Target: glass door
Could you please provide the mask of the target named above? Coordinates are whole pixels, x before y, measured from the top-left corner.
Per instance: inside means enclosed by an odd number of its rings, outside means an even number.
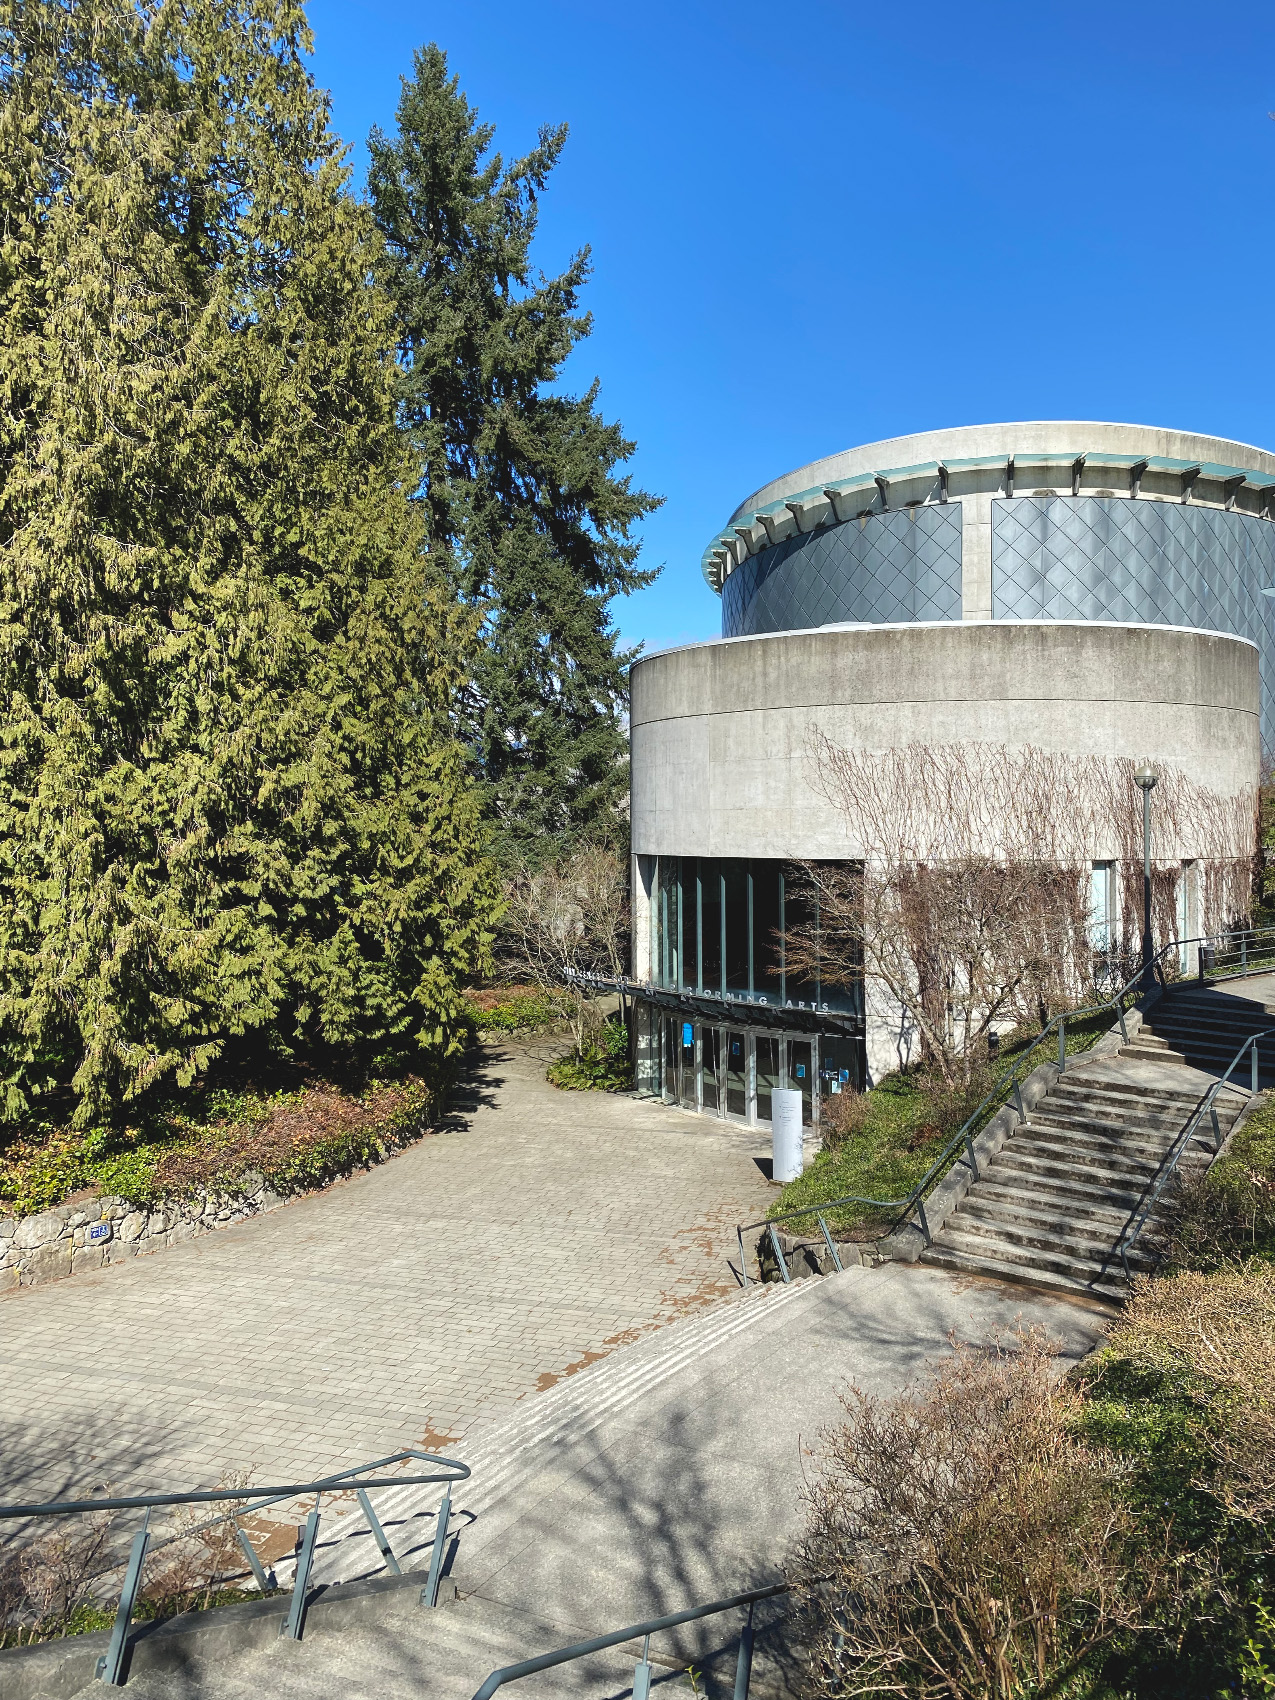
[[[728,1114],[742,1119],[747,1117],[747,1076],[748,1050],[746,1036],[743,1032],[727,1030],[725,1035],[726,1045],[726,1108]]]
[[[801,1092],[803,1126],[813,1125],[813,1087],[812,1046],[809,1041],[790,1040],[788,1044],[788,1086]]]
[[[718,1028],[705,1025],[701,1030],[702,1042],[702,1104],[705,1111],[719,1112],[719,1085],[718,1080],[721,1046],[721,1034]]]
[[[779,1083],[779,1039],[767,1035],[757,1035],[755,1039],[756,1063],[756,1117],[758,1121],[770,1121],[772,1113],[771,1093]]]
[[[680,1025],[680,1058],[679,1100],[685,1108],[697,1109],[695,1040],[694,1023],[684,1020]]]

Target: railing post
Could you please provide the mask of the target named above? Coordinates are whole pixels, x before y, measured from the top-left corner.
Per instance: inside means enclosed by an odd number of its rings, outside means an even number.
[[[842,1272],[843,1268],[835,1246],[832,1240],[826,1223],[821,1213],[817,1218],[834,1265],[838,1272]]]
[[[918,1199],[917,1203],[921,1226],[927,1247],[931,1242],[931,1238],[923,1199]]]
[[[1251,1055],[1251,1093],[1256,1096],[1259,1090],[1259,1046],[1256,1038],[1252,1042]]]
[[[631,1689],[631,1700],[649,1700],[652,1677],[652,1669],[649,1659],[649,1648],[650,1638],[648,1634],[644,1639],[642,1658],[637,1664]]]
[[[968,1161],[975,1181],[977,1181],[980,1177],[972,1136],[967,1132],[965,1136],[965,1144]]]
[[[742,1234],[742,1227],[737,1227],[737,1234],[740,1256],[740,1264],[742,1284],[745,1288],[749,1285],[749,1277],[746,1264],[746,1254]]]
[[[733,1700],[747,1700],[751,1676],[754,1637],[753,1620],[754,1602],[749,1603],[747,1619],[740,1636]]]
[[[441,1571],[450,1515],[450,1487],[448,1487],[441,1502],[436,1522],[436,1531],[427,1582],[420,1596],[420,1603],[430,1608],[436,1607],[441,1576]]]
[[[1065,1042],[1065,1020],[1060,1020],[1059,1029],[1059,1058],[1058,1065],[1060,1076],[1065,1070],[1066,1057]]]
[[[1241,971],[1246,973],[1247,965],[1247,929],[1241,935]]]
[[[1213,1133],[1213,1147],[1215,1156],[1220,1149],[1222,1139],[1215,1101],[1210,1106],[1210,1116]]]
[[[263,1595],[268,1592],[271,1585],[261,1561],[243,1530],[236,1523],[236,1534],[240,1545],[250,1566],[259,1588]]]
[[[395,1575],[402,1575],[401,1569],[364,1488],[358,1488],[357,1495],[375,1542],[389,1570]]]
[[[1118,1017],[1122,1040],[1127,1043],[1128,1041],[1128,1032],[1122,998],[1117,1004]]]
[[[131,1616],[139,1589],[149,1537],[148,1527],[150,1512],[148,1508],[142,1529],[133,1542],[107,1653],[97,1661],[96,1674],[105,1684],[122,1687],[125,1679],[121,1673]]]
[[[1021,1122],[1026,1122],[1027,1116],[1019,1080],[1015,1078],[1012,1088],[1017,1112]]]
[[[789,1271],[781,1249],[774,1225],[772,1223],[768,1225],[768,1232],[784,1283],[789,1283],[790,1279]]]
[[[280,1636],[298,1641],[302,1638],[306,1596],[320,1517],[317,1508],[309,1513],[297,1560],[297,1567],[292,1598],[287,1617],[280,1630]]]

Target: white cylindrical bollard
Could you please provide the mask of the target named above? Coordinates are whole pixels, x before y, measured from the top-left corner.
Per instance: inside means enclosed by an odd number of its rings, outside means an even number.
[[[802,1094],[799,1090],[777,1089],[772,1091],[772,1178],[779,1183],[797,1179],[802,1174],[804,1165],[802,1111]]]

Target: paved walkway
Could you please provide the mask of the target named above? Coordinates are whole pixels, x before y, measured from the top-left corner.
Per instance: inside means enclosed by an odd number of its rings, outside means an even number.
[[[892,1265],[750,1291],[663,1330],[524,1404],[501,1429],[474,1428],[473,1477],[454,1491],[458,1603],[436,1612],[414,1609],[415,1589],[391,1617],[364,1616],[328,1630],[318,1620],[299,1645],[275,1639],[256,1649],[225,1644],[203,1664],[133,1677],[137,1700],[326,1700],[468,1700],[491,1668],[628,1623],[778,1579],[805,1523],[805,1484],[819,1466],[820,1430],[841,1417],[840,1395],[851,1381],[872,1395],[894,1394],[948,1353],[951,1336],[979,1343],[1016,1325],[1040,1326],[1058,1344],[1064,1364],[1084,1354],[1100,1337],[1107,1318],[1070,1300],[932,1269]],[[656,1658],[694,1658],[705,1700],[725,1700],[732,1692],[739,1613],[656,1640]],[[387,1533],[405,1566],[425,1566],[438,1490],[390,1489],[377,1497]],[[321,1526],[316,1580],[378,1572],[381,1563],[359,1513]],[[527,1693],[562,1700],[630,1694],[634,1654],[534,1678]],[[761,1700],[795,1692],[781,1629],[772,1637],[763,1628],[753,1689]],[[689,1695],[685,1677],[665,1667],[660,1674],[667,1693]]]
[[[380,1167],[275,1212],[124,1265],[0,1297],[0,1495],[81,1491],[106,1480],[122,1491],[216,1483],[229,1472],[249,1472],[256,1483],[301,1479],[409,1445],[443,1448],[462,1442],[480,1412],[490,1418],[633,1339],[734,1289],[726,1259],[735,1222],[762,1214],[773,1193],[753,1159],[767,1149],[755,1133],[653,1104],[598,1094],[559,1093],[544,1083],[545,1046],[489,1048],[449,1126]]]

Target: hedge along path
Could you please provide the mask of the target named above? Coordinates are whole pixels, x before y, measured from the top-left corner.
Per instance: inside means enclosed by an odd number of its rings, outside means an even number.
[[[326,1083],[271,1100],[260,1099],[246,1118],[194,1128],[175,1127],[170,1140],[94,1161],[68,1133],[66,1151],[59,1151],[57,1138],[8,1166],[0,1181],[18,1196],[44,1191],[77,1175],[90,1184],[48,1209],[0,1218],[0,1293],[120,1263],[140,1253],[161,1249],[278,1206],[285,1199],[385,1159],[426,1132],[438,1102],[421,1081],[377,1087],[357,1098]],[[111,1185],[128,1187],[117,1196]]]
[[[764,1151],[756,1133],[617,1095],[557,1092],[543,1080],[551,1044],[489,1046],[445,1127],[376,1167],[293,1203],[150,1257],[0,1297],[6,1375],[0,1379],[0,1476],[9,1495],[79,1490],[108,1479],[119,1492],[214,1483],[228,1471],[249,1472],[256,1481],[304,1478],[408,1445],[464,1449],[465,1436],[479,1412],[498,1415],[575,1366],[736,1289],[727,1264],[735,1221],[762,1214],[772,1192],[753,1159]]]

